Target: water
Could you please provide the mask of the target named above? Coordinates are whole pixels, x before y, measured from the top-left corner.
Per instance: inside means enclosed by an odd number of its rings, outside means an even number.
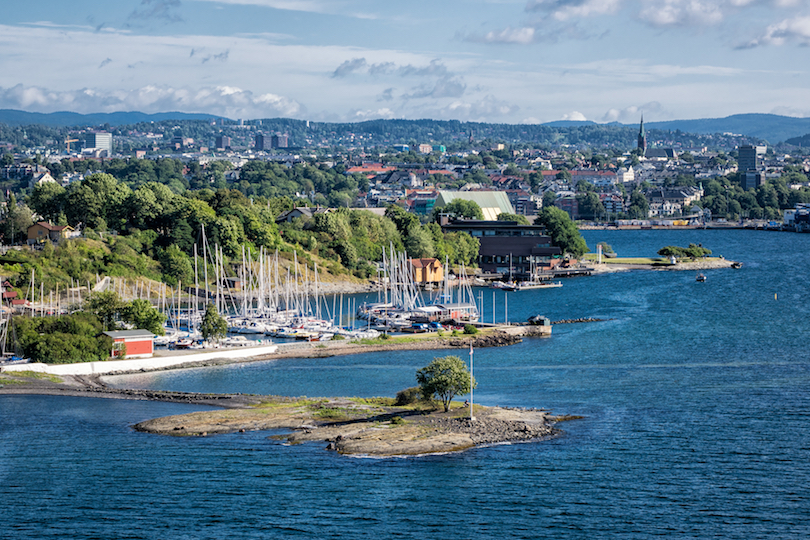
[[[621,256],[649,256],[665,245],[697,242],[745,265],[741,270],[707,270],[708,282],[696,283],[691,272],[632,272],[564,280],[564,288],[509,293],[507,315],[502,291],[495,296],[495,319],[523,320],[537,313],[558,319],[598,316],[606,322],[555,326],[553,338],[528,340],[514,347],[475,350],[476,402],[545,408],[586,418],[561,425],[566,434],[552,441],[481,448],[460,454],[401,459],[362,459],[337,456],[316,443],[290,447],[266,438],[269,433],[248,433],[197,439],[179,439],[135,433],[128,426],[146,418],[194,410],[181,405],[55,397],[0,397],[0,496],[5,508],[0,537],[151,538],[397,537],[402,538],[539,538],[650,537],[805,538],[810,532],[806,517],[810,505],[809,362],[807,353],[810,295],[804,276],[810,265],[810,235],[741,231],[587,231],[589,246],[607,240]],[[390,395],[415,383],[414,371],[445,351],[404,351],[322,359],[286,360],[113,378],[116,385],[177,390],[305,395]],[[491,318],[492,292],[483,291],[485,317]]]

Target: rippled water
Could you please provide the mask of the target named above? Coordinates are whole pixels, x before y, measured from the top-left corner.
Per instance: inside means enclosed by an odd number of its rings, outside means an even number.
[[[706,283],[696,283],[691,272],[634,272],[565,280],[564,288],[508,294],[508,319],[518,321],[540,312],[555,320],[590,316],[611,319],[600,323],[555,326],[553,338],[528,340],[514,347],[475,350],[476,402],[549,408],[561,413],[585,415],[585,419],[561,425],[566,434],[552,441],[477,449],[457,455],[375,460],[340,457],[316,444],[289,447],[266,438],[267,433],[237,434],[199,439],[175,439],[135,433],[128,426],[146,418],[193,410],[179,405],[56,397],[0,397],[0,495],[6,507],[3,531],[10,537],[147,538],[381,537],[536,538],[650,537],[805,538],[810,532],[807,522],[810,490],[810,360],[808,356],[810,235],[740,231],[587,231],[588,245],[607,240],[621,256],[649,256],[664,245],[697,242],[745,265],[741,270],[709,270]],[[270,393],[292,395],[389,395],[415,383],[414,371],[445,351],[403,351],[323,359],[285,360],[114,378],[117,385],[194,391]],[[503,291],[495,294],[495,319],[505,320]],[[491,319],[492,291],[483,291],[485,318]]]

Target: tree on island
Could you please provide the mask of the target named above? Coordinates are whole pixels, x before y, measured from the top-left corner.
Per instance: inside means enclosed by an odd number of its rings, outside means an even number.
[[[435,398],[441,401],[445,412],[449,411],[450,403],[455,396],[468,393],[478,385],[469,372],[465,363],[457,356],[450,355],[445,357],[436,358],[427,366],[417,371],[416,378],[425,399],[431,400]]]
[[[202,321],[200,330],[204,340],[213,339],[217,341],[225,337],[227,333],[227,322],[217,311],[213,303],[209,303],[206,308],[206,310]]]
[[[552,245],[560,247],[563,253],[569,253],[578,259],[589,250],[584,239],[581,235],[576,225],[570,218],[566,211],[553,206],[543,208],[541,212],[535,220],[535,225],[541,225],[545,227],[552,240]]]
[[[691,242],[688,248],[684,248],[677,246],[666,246],[658,251],[657,253],[661,256],[669,258],[673,257],[678,258],[687,258],[696,259],[708,256],[712,253],[712,251],[699,245],[692,243]]]

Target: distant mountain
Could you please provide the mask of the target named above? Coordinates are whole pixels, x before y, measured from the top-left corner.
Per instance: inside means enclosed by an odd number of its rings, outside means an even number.
[[[705,134],[720,133],[733,133],[763,139],[772,145],[788,139],[810,133],[810,118],[799,118],[782,116],[770,114],[739,114],[723,118],[668,121],[664,122],[645,122],[645,128],[675,131],[680,130],[687,133]]]
[[[593,125],[597,123],[587,120],[582,121],[574,120],[560,120],[558,121],[547,122],[540,125],[552,127],[576,127],[586,125]]]
[[[35,113],[9,109],[0,109],[0,122],[11,126],[30,125],[36,124],[54,127],[69,127],[92,126],[107,124],[114,126],[133,124],[141,122],[155,122],[169,120],[206,120],[217,119],[221,117],[207,114],[193,114],[178,112],[172,112],[149,114],[134,111],[130,112],[101,113],[81,114],[67,111],[50,113]]]

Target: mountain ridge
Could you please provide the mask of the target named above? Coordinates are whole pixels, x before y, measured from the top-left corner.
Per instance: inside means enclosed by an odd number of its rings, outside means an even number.
[[[773,144],[810,134],[810,118],[801,118],[762,113],[743,113],[720,118],[708,118],[645,122],[645,127],[650,130],[680,131],[686,133],[702,134],[725,133],[733,133],[761,139]],[[232,120],[218,116],[202,113],[165,112],[161,113],[144,113],[137,111],[125,111],[110,113],[98,113],[84,114],[68,111],[62,111],[50,113],[40,113],[9,109],[0,109],[0,122],[11,126],[34,125],[43,125],[53,127],[86,127],[108,124],[112,127],[147,122],[156,122],[170,120]],[[567,120],[560,120],[539,124],[548,127],[578,127],[602,125],[620,127],[632,127],[637,124],[622,124],[614,122],[607,124],[601,124],[588,120],[577,121]],[[363,124],[367,122],[420,122],[424,120],[382,120],[360,122],[356,124]],[[438,120],[434,122],[450,122],[474,125],[485,125],[491,123],[461,122],[454,120],[443,121]]]

